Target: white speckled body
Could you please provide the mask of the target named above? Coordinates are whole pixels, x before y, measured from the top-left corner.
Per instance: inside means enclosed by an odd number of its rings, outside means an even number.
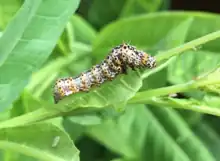
[[[54,89],[54,97],[55,103],[56,103],[64,97],[81,91],[89,91],[91,87],[96,86],[98,86],[108,80],[112,80],[119,74],[126,74],[127,72],[127,67],[129,67],[135,70],[135,68],[152,68],[156,66],[156,61],[154,57],[149,55],[143,51],[139,50],[138,50],[133,46],[127,44],[123,44],[118,46],[112,49],[112,50],[106,58],[99,64],[94,66],[89,70],[83,73],[79,76],[74,78],[73,77],[65,78],[58,79],[55,84]]]

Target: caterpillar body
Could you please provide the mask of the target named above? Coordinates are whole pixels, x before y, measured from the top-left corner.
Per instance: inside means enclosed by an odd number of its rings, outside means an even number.
[[[78,92],[85,91],[83,92],[88,92],[92,87],[101,85],[103,83],[108,80],[110,81],[114,79],[117,75],[122,74],[127,74],[127,70],[129,66],[132,70],[135,70],[135,68],[152,68],[156,66],[156,59],[152,56],[148,54],[141,50],[136,49],[134,46],[124,43],[120,45],[115,47],[100,64],[93,66],[92,68],[76,77],[61,78],[57,80],[54,86],[54,102],[57,103],[62,99],[65,97]]]

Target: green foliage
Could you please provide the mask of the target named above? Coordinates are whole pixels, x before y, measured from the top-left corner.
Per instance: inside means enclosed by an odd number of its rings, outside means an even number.
[[[63,30],[64,27],[68,19],[71,15],[76,9],[79,2],[70,0],[63,2],[58,0],[56,4],[60,7],[52,7],[55,0],[43,1],[26,0],[21,8],[21,9],[12,22],[7,28],[3,34],[1,38],[1,62],[0,71],[2,75],[0,82],[0,106],[3,111],[13,101],[18,97],[18,95],[23,89],[27,83],[29,78],[31,74],[35,71],[43,64],[50,54],[54,47],[58,38]],[[18,31],[18,34],[14,34],[15,31]],[[51,8],[48,11],[48,6]],[[20,24],[16,24],[17,21]]]
[[[0,135],[1,139],[0,144],[1,149],[11,150],[19,152],[29,156],[31,156],[41,160],[52,160],[57,161],[74,160],[79,160],[78,151],[74,146],[69,137],[65,132],[54,125],[52,124],[41,123],[30,126],[26,126],[2,129]]]
[[[126,0],[122,1],[106,0],[81,1],[77,0],[9,0],[2,0],[0,4],[0,27],[1,31],[0,44],[0,146],[0,157],[2,161],[13,160],[78,161],[108,160],[117,161],[143,161],[147,160],[158,161],[164,160],[183,161],[211,161],[220,160],[218,151],[220,144],[219,118],[220,114],[219,104],[220,84],[219,56],[220,48],[220,15],[197,12],[159,12],[159,10],[167,10],[170,1],[154,0]],[[66,97],[57,104],[53,102],[52,88],[57,77],[76,76],[102,60],[113,47],[124,42],[128,42],[156,57],[157,67],[150,70],[129,70],[127,75],[123,74],[119,76],[114,80],[92,89],[87,93],[82,92]]]

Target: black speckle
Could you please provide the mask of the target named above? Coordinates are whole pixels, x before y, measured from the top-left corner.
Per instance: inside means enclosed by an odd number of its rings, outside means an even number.
[[[139,52],[137,51],[134,52],[136,53],[134,54],[139,55]]]

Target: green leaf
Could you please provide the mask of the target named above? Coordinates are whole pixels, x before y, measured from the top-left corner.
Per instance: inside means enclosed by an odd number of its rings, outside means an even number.
[[[210,161],[215,160],[214,158],[204,145],[199,139],[190,129],[186,123],[181,117],[178,113],[171,109],[165,108],[152,107],[150,110],[151,110],[166,130],[172,137],[182,149],[188,156],[191,160],[196,161]]]
[[[94,28],[92,28],[92,26],[84,19],[80,16],[78,15],[74,15],[71,20],[70,22],[72,23],[73,27],[76,41],[79,41],[84,43],[91,44],[96,37],[96,33],[97,34]]]
[[[22,7],[20,9],[17,13],[15,17],[9,24],[3,33],[3,34],[0,40],[0,54],[1,52],[0,59],[0,68],[4,62],[11,53],[15,47],[25,30],[31,20],[36,13],[39,6],[41,2],[41,0],[40,1],[26,0]],[[15,27],[16,25],[16,30],[14,29]]]
[[[220,146],[220,137],[219,135],[214,128],[211,127],[207,122],[203,120],[204,121],[202,121],[193,127],[193,129],[196,134],[203,142],[207,147],[216,159],[217,160],[219,160],[220,158],[219,150]]]
[[[109,108],[104,108],[100,110],[96,111],[89,111],[89,108],[88,111],[86,114],[76,114],[70,117],[68,117],[68,119],[71,123],[80,125],[85,126],[97,125],[102,123],[104,121],[109,119],[113,119],[117,118],[123,114],[124,112],[125,111],[120,111],[116,110],[112,107],[107,107]]]
[[[145,116],[144,109],[140,107],[136,106],[130,107],[128,106],[126,111],[124,115],[123,115],[117,119],[112,120],[112,119],[106,121],[99,125],[87,127],[87,133],[94,138],[94,139],[99,141],[113,151],[125,156],[129,158],[135,158],[139,155],[140,155],[141,146],[144,139],[145,133],[147,129],[147,125],[141,126],[142,119]],[[138,118],[134,117],[138,115]],[[136,139],[132,139],[134,138],[134,135]],[[136,109],[139,108],[139,110]]]
[[[153,161],[160,160],[186,161],[190,160],[190,159],[166,131],[157,120],[157,118],[143,105],[131,105],[127,107],[125,114],[120,117],[116,120],[108,120],[100,125],[88,127],[87,134],[103,144],[111,150],[122,155],[129,159],[139,160],[148,158]]]
[[[65,98],[55,105],[55,108],[60,109],[66,111],[72,110],[80,107],[81,108],[91,107],[98,108],[102,108],[102,107],[114,105],[118,103],[125,102],[132,97],[133,97],[142,85],[142,81],[140,75],[136,72],[134,72],[130,71],[126,76],[122,75],[117,77],[117,79],[116,79],[111,82],[107,82],[105,83],[99,87],[94,88],[87,93],[83,92],[77,93],[68,97]]]
[[[213,41],[201,46],[196,47],[180,56],[179,56],[173,64],[170,64],[168,72],[169,76],[168,79],[170,82],[175,84],[180,83],[194,79],[198,76],[216,67],[219,63],[220,57],[218,54],[220,50],[219,45],[219,38],[217,41]],[[187,37],[187,41],[189,41],[198,37],[199,36],[205,35],[211,32],[218,30],[220,26],[220,16],[218,15],[203,13],[187,13],[193,15],[194,19]],[[198,29],[201,25],[202,26],[202,30],[198,30]]]
[[[191,111],[187,110],[179,110],[176,112],[178,112],[188,125],[190,127],[192,127],[200,122],[203,118],[203,114],[201,113]]]
[[[18,10],[22,3],[22,0],[9,0],[5,1],[4,0],[0,1],[0,30],[3,30],[11,19],[15,14],[17,10]]]
[[[12,117],[18,116],[29,112],[34,111],[38,109],[43,106],[43,104],[39,98],[34,97],[34,95],[28,91],[26,89],[22,94],[20,98],[21,99],[16,100],[13,104],[13,108],[10,110],[11,116]]]
[[[81,135],[82,137],[84,132],[84,127],[78,124],[73,122],[67,118],[63,120],[63,126],[65,130],[74,142],[76,142],[79,138],[80,140]]]
[[[132,42],[130,43],[139,47],[145,48],[146,50],[150,50],[169,33],[170,29],[175,27],[179,24],[185,20],[189,18],[193,18],[193,21],[186,38],[186,42],[193,40],[197,38],[218,30],[220,23],[220,17],[216,15],[212,14],[203,13],[195,12],[163,12],[159,13],[154,13],[146,15],[138,16],[117,21],[105,27],[100,33],[94,43],[93,48],[94,46],[93,54],[97,57],[97,61],[101,60],[108,51],[113,47],[123,42]],[[209,42],[205,45],[203,45],[202,49],[208,49],[206,48],[212,49],[213,52],[220,49],[219,45],[219,40],[217,41]],[[198,26],[203,26],[203,30],[198,30]],[[150,53],[154,55],[156,53]],[[156,52],[161,52],[160,50]]]
[[[80,0],[68,0],[64,1],[60,0],[50,0],[44,1],[26,0],[23,6],[20,11],[14,19],[10,24],[0,41],[0,49],[5,57],[8,56],[7,60],[2,65],[0,68],[1,77],[0,82],[0,103],[1,111],[11,104],[11,102],[15,100],[23,89],[32,73],[32,72],[37,70],[45,61],[48,57],[52,51],[55,45],[57,40],[64,28],[68,20],[78,6]],[[14,35],[13,33],[17,30],[18,25],[12,25],[16,23],[24,23],[27,25],[19,28],[23,30],[18,34]],[[3,42],[6,38],[12,42],[9,43]],[[29,15],[30,17],[28,19],[23,15]],[[54,2],[56,4],[54,7]],[[48,7],[50,8],[48,11]]]
[[[67,134],[57,127],[51,124],[42,123],[40,124],[34,124],[30,126],[25,126],[10,128],[1,129],[0,134],[0,148],[3,149],[11,150],[17,152],[36,158],[36,159],[48,161],[48,160],[59,161],[78,161],[79,159],[79,152],[75,147],[73,143]]]
[[[150,12],[154,12],[158,10],[161,4],[161,0],[146,0],[148,1],[144,0],[127,0],[124,5],[120,14],[121,17],[127,17],[139,14],[141,14]]]
[[[178,46],[184,43],[187,37],[188,32],[193,21],[193,18],[186,18],[188,19],[184,20],[177,25],[178,26],[172,26],[172,27],[168,32],[166,36],[162,38],[161,39],[158,43],[153,46],[151,50],[154,50],[155,52],[159,50],[167,50]]]
[[[61,57],[57,59],[53,60],[49,62],[42,68],[37,72],[33,74],[31,79],[27,87],[26,88],[29,92],[33,94],[34,96],[39,98],[43,92],[47,87],[52,85],[51,82],[53,82],[54,84],[55,79],[60,71],[61,71],[61,69],[67,66],[78,58],[77,57],[75,54],[71,54],[65,57]],[[48,78],[48,75],[50,75],[50,78]],[[50,89],[50,93],[52,92]]]
[[[120,1],[114,0],[106,1],[98,0],[94,0],[88,12],[88,18],[91,23],[98,28],[100,28],[111,22],[115,20],[123,17],[127,17],[151,12],[158,10],[161,4],[161,0],[128,0]],[[107,8],[102,6],[108,6]]]
[[[219,65],[220,57],[218,54],[219,53],[215,53],[207,51],[203,51],[199,49],[197,50],[199,51],[189,51],[179,56],[173,63],[169,65],[168,72],[169,76],[168,79],[171,83],[176,84],[183,83],[190,80],[195,79],[201,75],[206,73],[214,69]]]
[[[186,16],[182,18],[177,16],[176,17],[172,14],[150,14],[148,15],[138,16],[117,21],[114,23],[112,23],[103,29],[97,37],[93,44],[93,54],[96,58],[98,62],[103,59],[106,54],[115,46],[124,42],[129,42],[133,45],[137,46],[139,48],[144,49],[147,51],[152,50],[155,45],[160,42],[163,38],[167,36],[171,30],[185,20],[187,20],[190,16]],[[153,53],[149,52],[152,55],[156,55],[155,50]],[[160,26],[163,26],[163,30],[161,30]],[[171,21],[168,24],[167,21]],[[158,22],[155,24],[156,20]]]
[[[108,1],[98,0],[93,0],[93,2],[91,5],[91,6],[88,11],[88,19],[90,23],[98,28],[99,28],[108,23],[116,19],[121,11],[122,8],[124,4],[124,1],[112,0]],[[107,7],[102,7],[104,6],[109,6]]]

